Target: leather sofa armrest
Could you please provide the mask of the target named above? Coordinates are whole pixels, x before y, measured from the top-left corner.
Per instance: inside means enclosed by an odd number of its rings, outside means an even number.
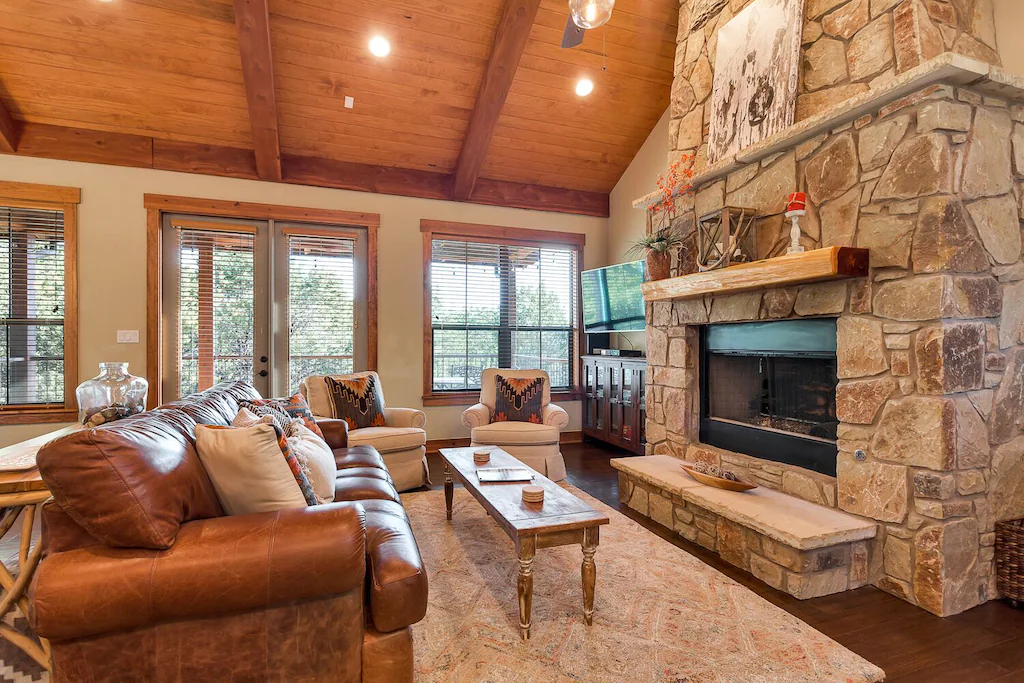
[[[366,538],[370,611],[375,628],[382,632],[395,631],[419,622],[426,615],[428,592],[428,579],[416,541],[404,510],[399,504],[387,501],[365,501],[366,515]]]
[[[353,590],[363,590],[366,573],[365,512],[359,503],[343,502],[290,510],[201,520],[183,524],[172,547],[166,551],[95,546],[51,554],[39,564],[32,586],[31,619],[36,633],[53,641],[86,637],[148,625],[264,609],[297,601],[344,594]]]
[[[414,428],[425,429],[426,420],[426,416],[424,412],[416,409],[408,408],[394,408],[384,407],[384,414],[386,426],[400,428]]]
[[[486,425],[490,423],[490,410],[484,403],[478,403],[471,406],[464,411],[462,415],[462,421],[463,425],[472,430],[473,428]]]
[[[348,448],[348,425],[346,421],[342,419],[322,417],[315,417],[316,423],[323,433],[325,441],[331,449]]]
[[[542,420],[545,425],[555,426],[559,430],[563,430],[568,426],[569,420],[568,413],[561,407],[552,403],[550,403],[543,408],[542,415]]]

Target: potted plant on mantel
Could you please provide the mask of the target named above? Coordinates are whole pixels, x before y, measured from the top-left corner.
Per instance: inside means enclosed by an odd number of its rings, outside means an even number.
[[[647,225],[646,234],[633,242],[625,255],[629,258],[644,256],[649,281],[670,278],[673,253],[683,246],[687,236],[674,225],[676,198],[690,192],[692,187],[688,181],[694,175],[690,164],[692,157],[685,155],[678,160],[669,165],[668,169],[659,176],[657,183],[658,191],[653,194],[647,208]]]
[[[670,276],[671,268],[672,252],[683,244],[683,238],[679,231],[670,224],[640,238],[633,242],[630,248],[626,253],[627,258],[644,257],[648,277],[650,281],[666,279]]]

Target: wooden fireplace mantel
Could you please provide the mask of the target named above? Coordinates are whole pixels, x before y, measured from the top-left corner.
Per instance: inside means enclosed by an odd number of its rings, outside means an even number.
[[[829,247],[796,254],[791,254],[699,273],[643,283],[642,288],[645,301],[659,301],[697,298],[707,295],[728,294],[774,287],[866,276],[868,272],[868,249],[845,247]]]

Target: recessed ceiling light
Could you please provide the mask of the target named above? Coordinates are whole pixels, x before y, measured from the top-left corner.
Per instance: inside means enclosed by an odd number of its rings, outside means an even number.
[[[577,83],[575,89],[576,94],[581,97],[589,95],[594,90],[594,84],[590,79],[582,78]]]
[[[389,41],[385,38],[381,36],[374,36],[369,42],[369,49],[372,54],[377,57],[386,57],[390,52],[391,47]]]

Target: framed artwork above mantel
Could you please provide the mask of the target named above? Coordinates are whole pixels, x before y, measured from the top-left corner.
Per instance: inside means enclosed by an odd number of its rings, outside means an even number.
[[[804,0],[756,0],[719,30],[714,73],[708,156],[712,164],[792,125],[794,121],[797,92],[804,7]]]

